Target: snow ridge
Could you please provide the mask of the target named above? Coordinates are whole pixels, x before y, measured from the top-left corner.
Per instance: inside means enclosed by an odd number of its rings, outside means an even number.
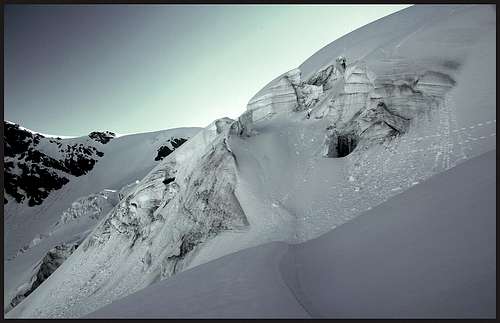
[[[491,8],[482,6],[415,6],[343,37],[315,55],[299,67],[277,78],[250,100],[247,111],[235,121],[228,118],[218,119],[160,161],[136,184],[118,187],[119,202],[100,221],[76,251],[37,289],[9,313],[9,317],[79,317],[163,279],[175,281],[179,273],[234,252],[271,242],[303,243],[321,236],[398,195],[467,160],[496,148],[495,88],[488,82],[469,81],[489,78],[485,66],[494,64],[493,55],[478,61],[471,54],[477,48],[488,48],[494,40],[495,15]],[[473,115],[463,102],[480,110],[480,115]],[[292,312],[299,317],[308,314],[301,310]],[[276,288],[288,288],[277,283]],[[465,92],[468,100],[460,96]]]

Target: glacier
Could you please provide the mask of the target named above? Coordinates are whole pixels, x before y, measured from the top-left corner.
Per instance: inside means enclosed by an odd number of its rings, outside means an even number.
[[[496,255],[495,176],[496,151],[490,151],[447,171],[443,172],[364,213],[355,219],[319,237],[300,244],[273,242],[242,250],[180,273],[172,278],[150,286],[83,317],[86,318],[308,318],[494,318],[496,313],[495,280]],[[463,187],[464,180],[472,184]],[[483,212],[476,213],[479,206]],[[454,190],[458,185],[462,190]]]
[[[170,280],[175,287],[164,287],[170,293],[182,288],[182,277],[214,266],[216,259],[241,259],[234,253],[273,243],[278,246],[310,246],[327,234],[339,247],[351,244],[358,246],[363,241],[354,225],[360,216],[365,219],[375,210],[431,183],[434,178],[465,165],[470,161],[496,149],[495,54],[496,20],[494,7],[481,5],[443,6],[417,5],[369,24],[329,44],[296,68],[276,78],[250,99],[246,111],[236,120],[220,118],[198,132],[167,156],[134,171],[141,162],[131,163],[129,170],[116,167],[117,163],[97,161],[95,174],[106,174],[109,183],[99,185],[99,175],[82,177],[81,181],[92,183],[92,191],[78,189],[56,214],[60,215],[78,198],[107,189],[119,191],[116,202],[98,216],[88,216],[96,221],[71,255],[30,294],[7,313],[5,317],[82,317],[104,307],[116,315],[116,310],[105,305],[128,299]],[[302,295],[317,292],[307,286],[298,287],[285,278],[285,284],[271,280],[268,286],[276,286],[276,291],[293,289],[282,301],[291,305],[284,305],[278,317],[341,317],[354,305],[337,297],[335,311],[328,311],[328,296],[321,293],[312,305],[299,305]],[[29,251],[6,263],[12,268],[7,277],[24,261],[23,278],[17,279],[18,285],[33,278],[34,257],[28,259]],[[407,302],[393,312],[413,317],[437,313],[423,305],[411,311],[404,311]],[[369,308],[358,315],[391,316],[385,308]],[[125,136],[112,139],[116,148],[103,156],[119,155],[118,140],[129,146],[131,139]],[[312,272],[321,267],[321,252],[312,250],[316,257],[308,263]],[[242,316],[268,317],[258,301],[255,309]],[[272,249],[261,256],[264,269],[278,251]],[[461,313],[454,304],[443,314]],[[485,214],[491,215],[491,200],[486,200]],[[339,264],[339,278],[349,270]],[[150,150],[141,155],[154,159],[155,152]],[[136,145],[147,139],[136,134]],[[244,260],[235,260],[234,270],[244,270],[237,265]],[[431,289],[427,297],[436,297],[438,292]],[[312,306],[321,306],[314,312],[304,311]],[[371,239],[365,248],[378,244]],[[463,265],[472,266],[464,257]],[[342,235],[342,230],[355,232]],[[52,250],[45,244],[45,252]],[[9,291],[9,299],[16,295]],[[489,270],[485,277],[492,278]]]

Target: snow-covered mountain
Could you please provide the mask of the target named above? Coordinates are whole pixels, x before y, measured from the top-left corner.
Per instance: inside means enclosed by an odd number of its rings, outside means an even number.
[[[168,280],[150,286],[86,316],[92,318],[303,318],[311,317],[322,318],[430,318],[493,318],[496,311],[495,297],[496,253],[495,175],[496,151],[490,151],[436,176],[369,210],[353,220],[313,240],[292,245],[281,242],[274,242],[246,249],[185,271]]]
[[[7,317],[81,317],[163,279],[172,280],[172,284],[163,284],[167,296],[182,288],[182,275],[171,277],[186,269],[215,270],[216,266],[205,263],[238,251],[275,241],[315,245],[308,242],[326,233],[333,238],[347,226],[342,225],[364,213],[367,219],[371,210],[405,192],[415,191],[432,177],[480,155],[496,149],[495,8],[491,6],[422,6],[418,5],[378,20],[335,41],[315,54],[300,66],[276,78],[250,100],[246,111],[238,120],[218,119],[160,160],[153,164],[155,152],[163,154],[158,146],[150,150],[126,165],[144,165],[138,172],[135,167],[117,170],[117,162],[104,162],[106,156],[121,156],[123,147],[142,146],[150,139],[145,135],[132,136],[119,148],[118,137],[103,145],[103,159],[95,163],[95,169],[72,186],[74,191],[58,189],[66,204],[46,198],[59,208],[51,223],[76,223],[83,218],[96,219],[91,232],[57,249],[45,249],[56,259],[64,259],[63,263],[46,278],[48,270],[37,270],[44,279],[36,289],[30,290],[39,280],[33,269],[52,266],[45,261],[24,254],[6,263],[6,302],[20,295]],[[336,243],[347,245],[374,240],[360,239],[359,234],[373,235],[373,230],[384,230],[373,224],[359,229],[352,225]],[[316,290],[295,285],[298,280],[287,280],[281,286],[292,290],[286,299],[297,304]],[[338,302],[334,312],[325,311],[328,299],[311,316],[334,316],[340,313],[353,313],[342,307],[349,303]],[[397,303],[401,306],[418,306],[414,311],[406,312],[400,308],[393,312],[411,316],[424,316],[436,313],[423,305]],[[398,245],[397,229],[409,230],[418,213],[389,233],[396,238],[389,243]],[[425,296],[439,305],[439,286],[430,284]],[[475,281],[463,276],[470,284],[464,288],[460,279],[455,282],[462,292],[478,290]],[[250,306],[249,316],[261,317],[259,306],[251,307],[241,294],[243,304]],[[427,277],[425,265],[414,264],[421,275],[409,275],[413,279]],[[443,316],[460,315],[453,300]],[[460,270],[469,273],[470,257],[466,252]],[[308,258],[310,268],[321,267],[320,256]],[[491,221],[491,200],[490,204],[478,211]],[[381,317],[388,314],[380,308],[362,312]],[[288,316],[305,316],[303,307],[290,311]],[[491,283],[491,265],[488,261],[484,283]],[[495,174],[494,163],[486,163],[484,171]],[[461,224],[442,220],[458,232]],[[356,274],[369,276],[369,267]],[[438,241],[449,247],[452,239]],[[197,295],[185,295],[185,299],[196,299]],[[262,288],[277,285],[272,280]],[[15,209],[7,220],[18,216]],[[322,252],[323,245],[310,252]],[[49,223],[47,216],[37,222]],[[491,315],[491,307],[481,314]],[[25,290],[31,291],[23,301]],[[235,262],[244,261],[234,255]],[[111,313],[120,312],[114,306]]]
[[[93,132],[86,136],[75,138],[62,138],[40,134],[10,122],[4,122],[5,165],[4,174],[4,224],[5,286],[4,293],[5,303],[4,308],[8,310],[21,300],[43,281],[46,277],[37,278],[44,266],[44,260],[55,247],[61,248],[83,240],[88,235],[100,218],[114,207],[122,194],[159,162],[200,130],[200,128],[182,128],[135,135],[117,136],[110,132]],[[50,275],[57,267],[50,269]]]

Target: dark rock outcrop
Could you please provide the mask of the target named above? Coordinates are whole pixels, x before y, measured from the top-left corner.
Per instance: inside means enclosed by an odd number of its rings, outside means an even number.
[[[172,138],[168,140],[166,144],[157,149],[157,155],[154,160],[159,161],[171,154],[174,150],[181,146],[183,143],[187,141],[187,139],[183,138]]]
[[[106,132],[91,132],[89,135],[90,138],[94,140],[103,144],[105,144],[115,137],[115,133],[108,131],[104,131]]]
[[[40,205],[51,192],[59,189],[69,181],[69,175],[78,177],[86,174],[94,168],[96,162],[105,154],[92,145],[85,143],[64,144],[61,139],[53,138],[46,138],[41,135],[22,129],[18,125],[4,121],[4,184],[6,194],[14,199],[18,204],[26,200],[29,206]],[[44,148],[51,147],[49,150],[56,152],[50,155],[46,153],[47,149],[39,149],[43,140]],[[4,197],[4,203],[8,203],[8,199]]]

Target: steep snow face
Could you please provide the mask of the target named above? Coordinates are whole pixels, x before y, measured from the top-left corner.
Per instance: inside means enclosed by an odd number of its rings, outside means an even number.
[[[118,195],[115,190],[103,190],[101,192],[80,198],[71,204],[69,208],[63,212],[60,218],[50,229],[47,233],[38,233],[29,244],[20,249],[16,256],[37,245],[45,238],[50,236],[58,231],[83,222],[95,222],[103,215],[108,213],[118,202]]]
[[[247,111],[235,122],[220,118],[162,160],[136,185],[123,187],[137,178],[107,188],[120,189],[120,201],[102,220],[92,233],[56,272],[7,315],[11,317],[78,317],[161,279],[236,251],[272,241],[303,242],[314,238],[352,219],[392,197],[468,159],[496,148],[495,81],[491,66],[495,66],[495,35],[496,19],[494,9],[488,6],[414,6],[356,31],[332,43],[295,69],[276,79],[250,100]]]
[[[28,244],[35,235],[46,231],[71,204],[79,198],[108,189],[119,190],[125,185],[144,177],[158,162],[155,158],[163,145],[174,151],[173,143],[177,146],[198,132],[201,128],[183,128],[114,138],[114,134],[109,132],[93,132],[88,136],[67,139],[53,138],[46,138],[9,122],[4,122],[5,156],[5,198],[7,202],[4,207],[5,242],[4,249],[6,258],[12,257],[19,249]]]
[[[75,252],[44,284],[30,295],[28,307],[24,301],[8,314],[35,317],[76,317],[90,312],[118,298],[139,290],[157,280],[167,278],[185,268],[190,262],[196,250],[223,231],[245,231],[248,223],[234,192],[236,177],[236,167],[234,157],[227,144],[227,138],[234,120],[220,118],[166,158],[135,186],[122,191],[123,197]],[[48,301],[47,295],[52,295]]]
[[[7,312],[17,305],[25,298],[28,296],[44,282],[78,247],[79,242],[75,243],[71,243],[58,245],[49,251],[37,265],[34,274],[29,281],[19,286],[16,290],[16,294],[4,310]]]
[[[495,199],[496,151],[491,151],[436,176],[396,196],[349,222],[316,239],[293,245],[276,242],[240,251],[183,272],[169,280],[161,282],[115,302],[85,317],[87,318],[306,318],[493,318],[496,314],[496,225]]]
[[[62,213],[59,220],[51,225],[47,231],[36,234],[32,241],[18,251],[16,255],[5,262],[7,280],[5,284],[4,292],[5,304],[4,311],[9,311],[30,294],[62,264],[76,248],[83,239],[90,233],[102,216],[106,215],[118,202],[118,193],[113,190],[104,190],[101,192],[83,197],[72,203],[70,207]],[[44,263],[44,259],[57,260],[57,266],[49,265],[54,270],[42,270],[44,275],[40,275],[40,264]]]
[[[229,253],[269,241],[302,242],[319,236],[415,185],[468,159],[496,148],[495,75],[487,68],[495,65],[495,15],[492,6],[414,6],[362,28],[334,42],[313,56],[293,72],[295,86],[310,84],[323,87],[318,98],[311,94],[311,118],[307,119],[306,112],[299,108],[299,99],[281,110],[255,106],[262,96],[280,95],[278,85],[289,79],[287,73],[277,78],[251,99],[243,123],[240,117],[240,127],[251,130],[229,140],[239,166],[237,195],[250,224],[250,230],[247,234],[224,233],[208,243],[191,263],[190,268]]]
[[[26,200],[19,203],[6,194],[9,201],[4,207],[4,232],[5,236],[4,279],[4,310],[11,309],[11,300],[27,292],[19,286],[28,286],[36,275],[37,265],[46,254],[56,246],[83,240],[92,230],[101,218],[115,206],[124,194],[136,185],[135,181],[144,177],[158,162],[198,132],[201,128],[184,128],[112,138],[112,134],[105,132],[95,132],[86,137],[66,139],[52,138],[45,138],[21,127],[6,123],[6,150],[10,149],[13,153],[5,156],[5,161],[20,164],[26,164],[29,176],[38,178],[41,185],[48,185],[39,169],[68,179],[67,183],[60,188],[50,192],[40,205],[29,206]],[[76,147],[74,158],[80,158],[88,156],[78,150],[96,148],[103,156],[97,156],[91,171],[78,177],[59,170],[44,162],[48,160],[59,162],[64,166],[64,158],[68,147]],[[5,170],[6,178],[8,173],[21,177],[23,172],[13,169]],[[29,154],[42,157],[38,160],[27,160]],[[161,158],[154,159],[161,153]]]

